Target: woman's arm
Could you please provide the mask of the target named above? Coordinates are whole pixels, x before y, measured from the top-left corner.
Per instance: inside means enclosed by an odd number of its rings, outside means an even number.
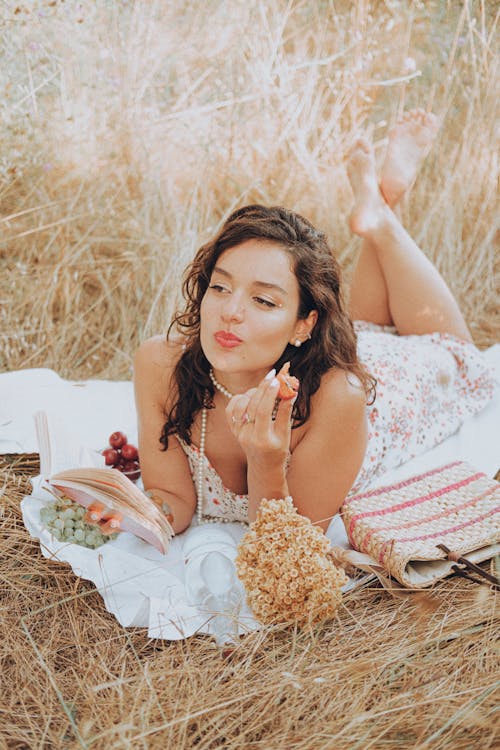
[[[249,497],[249,520],[254,520],[261,499],[291,495],[299,512],[326,530],[330,520],[337,512],[353,484],[363,462],[367,439],[366,395],[361,385],[343,371],[336,370],[324,375],[319,391],[312,397],[311,414],[299,443],[295,446],[288,472],[284,469],[290,445],[291,430],[290,417],[293,401],[280,402],[277,419],[273,422],[271,417],[278,387],[272,380],[262,381],[258,388],[231,399],[227,409],[227,416],[232,430],[246,454],[248,464],[247,473]],[[248,414],[250,422],[244,420]]]
[[[362,465],[367,443],[366,395],[363,388],[355,383],[355,379],[342,371],[336,370],[324,376],[320,389],[312,398],[311,415],[306,432],[294,451],[287,477],[289,491],[299,512],[326,530],[332,517],[336,514],[352,486]]]
[[[187,458],[175,437],[170,437],[168,450],[164,451],[159,440],[165,420],[164,409],[173,399],[171,376],[176,362],[181,352],[179,344],[166,342],[165,337],[155,337],[144,342],[137,351],[134,361],[134,387],[138,422],[140,466],[145,489],[150,491],[159,506],[165,501],[170,508],[174,519],[172,525],[176,534],[185,530],[191,522],[196,505],[196,496]]]
[[[278,383],[273,369],[261,382],[257,388],[253,388],[243,394],[235,396],[229,401],[226,411],[228,422],[234,435],[245,453],[247,461],[248,513],[249,522],[254,520],[262,497],[279,498],[289,495],[286,473],[286,462],[289,454],[291,431],[291,416],[293,401],[288,400],[280,402],[278,412],[273,422],[272,415],[278,392]]]

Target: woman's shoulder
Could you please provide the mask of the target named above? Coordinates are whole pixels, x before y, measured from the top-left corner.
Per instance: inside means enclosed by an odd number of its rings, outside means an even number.
[[[169,339],[164,335],[156,335],[142,342],[135,354],[134,359],[134,367],[151,368],[172,369],[177,362],[183,351],[183,342],[179,339]]]
[[[320,387],[312,396],[310,416],[307,421],[299,430],[295,439],[294,450],[307,435],[307,442],[315,446],[336,445],[338,440],[344,441],[349,440],[353,445],[357,438],[363,439],[367,420],[366,408],[367,398],[362,384],[356,376],[339,368],[333,368],[322,376]]]
[[[165,335],[157,335],[144,341],[137,350],[134,357],[134,379],[137,385],[143,385],[163,393],[170,383],[172,373],[183,351],[183,342],[178,339],[169,340]]]
[[[312,398],[312,410],[311,415],[321,419],[326,415],[335,414],[338,418],[341,414],[344,418],[358,418],[364,414],[367,398],[363,385],[356,375],[336,367],[331,369],[322,376],[320,387]]]

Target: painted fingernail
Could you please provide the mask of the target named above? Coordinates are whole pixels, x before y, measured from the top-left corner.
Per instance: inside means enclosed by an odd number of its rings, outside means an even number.
[[[266,374],[265,379],[266,380],[271,380],[276,374],[276,370],[277,369],[273,368]]]

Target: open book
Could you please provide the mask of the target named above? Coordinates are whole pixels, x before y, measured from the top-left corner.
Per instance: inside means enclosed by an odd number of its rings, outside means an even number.
[[[113,531],[128,531],[152,545],[165,555],[168,550],[169,543],[174,534],[170,523],[154,502],[120,471],[95,464],[101,458],[96,454],[92,455],[90,451],[80,451],[78,455],[61,454],[61,446],[55,438],[54,432],[49,431],[49,422],[45,412],[37,412],[34,417],[40,456],[40,469],[42,477],[53,493],[59,496],[64,496],[89,509],[92,516],[97,521],[101,518],[110,518]],[[73,462],[76,467],[60,469],[61,465],[70,466]]]

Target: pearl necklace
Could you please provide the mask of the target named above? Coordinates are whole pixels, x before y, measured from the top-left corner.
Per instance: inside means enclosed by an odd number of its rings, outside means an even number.
[[[199,524],[210,523],[238,523],[248,529],[248,524],[241,521],[232,521],[229,519],[221,517],[212,517],[203,515],[204,477],[205,449],[208,410],[203,408],[201,414],[201,423],[200,438],[199,455],[197,469],[197,519]],[[218,390],[224,387],[219,385],[210,372],[210,376],[212,381]]]
[[[209,372],[209,376],[213,384],[217,390],[229,399],[233,398],[234,394],[227,389],[220,383],[216,380],[212,367]]]

